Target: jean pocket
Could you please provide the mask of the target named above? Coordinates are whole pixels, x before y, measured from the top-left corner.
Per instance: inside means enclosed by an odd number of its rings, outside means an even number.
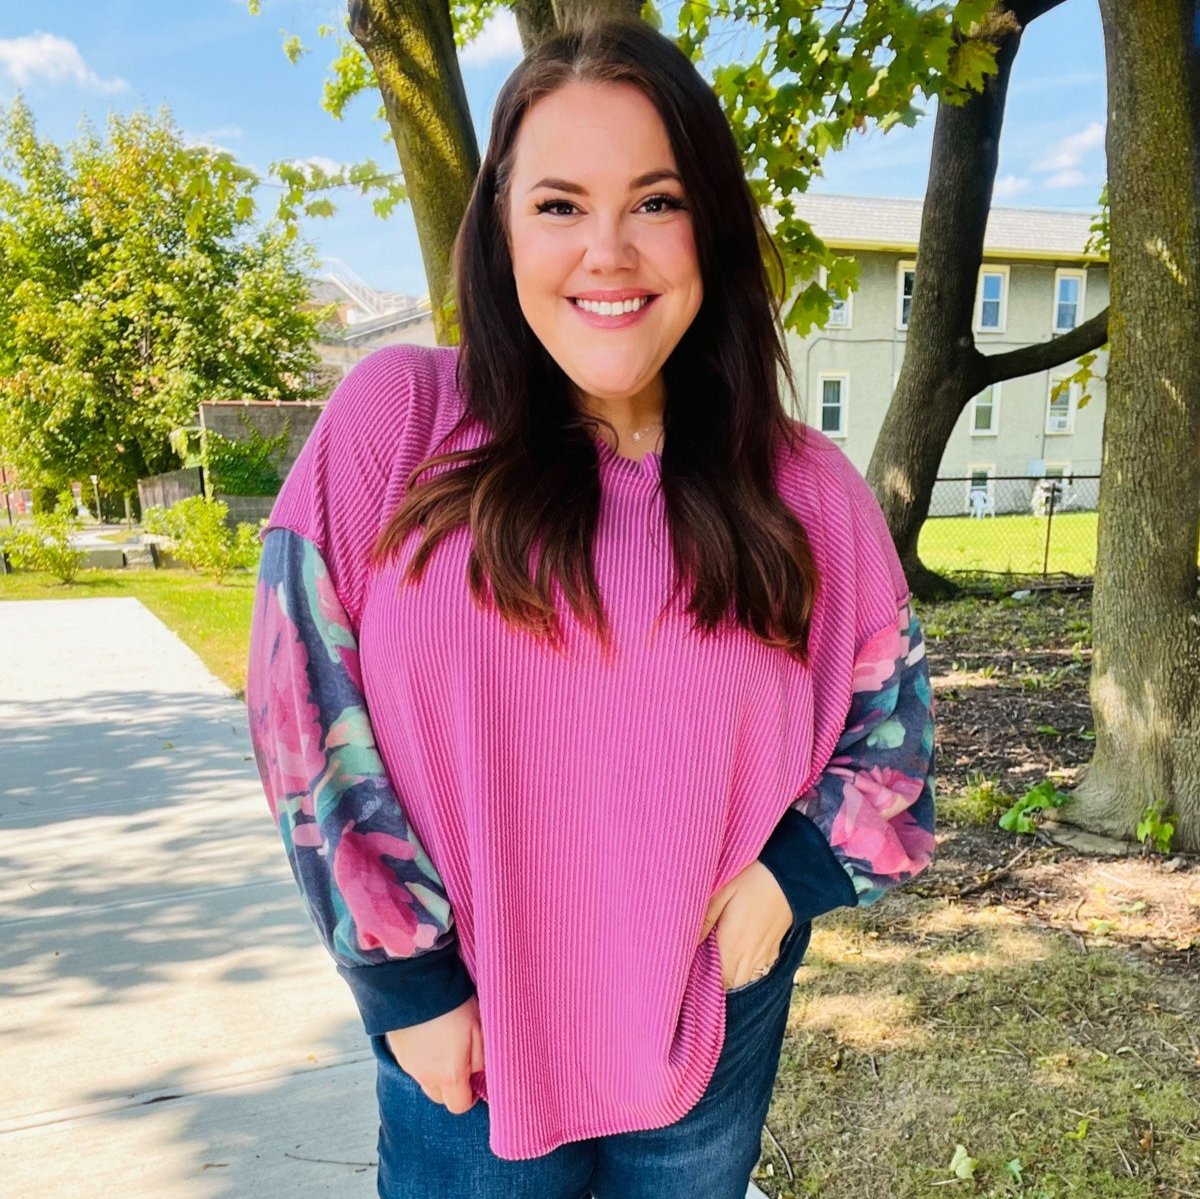
[[[786,959],[799,931],[800,927],[794,919],[792,924],[782,938],[777,956],[766,973],[747,982],[724,991],[726,997],[737,996],[753,990],[764,985],[774,978]]]

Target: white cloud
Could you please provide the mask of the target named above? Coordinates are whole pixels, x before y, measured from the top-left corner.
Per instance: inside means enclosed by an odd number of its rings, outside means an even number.
[[[210,141],[215,141],[219,139],[237,139],[243,137],[243,131],[241,127],[235,124],[231,124],[215,128],[196,135],[197,140]]]
[[[1069,188],[1079,186],[1087,183],[1089,178],[1084,172],[1074,168],[1069,168],[1057,172],[1042,180],[1042,186],[1053,189]]]
[[[236,157],[236,152],[222,142],[226,140],[233,140],[243,137],[243,130],[238,125],[226,125],[196,134],[182,133],[184,144],[190,147],[200,147]]]
[[[478,36],[459,52],[460,64],[471,67],[485,65],[496,61],[521,59],[523,52],[516,19],[511,10],[501,9],[487,22]]]
[[[997,199],[1011,198],[1027,190],[1030,185],[1030,179],[1009,174],[996,180],[993,190],[993,196]]]
[[[53,83],[73,83],[86,89],[108,93],[127,91],[130,85],[121,78],[104,79],[87,65],[77,46],[69,40],[45,33],[35,33],[27,36],[0,40],[0,65],[20,88],[40,79]]]
[[[1035,170],[1049,172],[1066,172],[1079,166],[1089,151],[1103,146],[1105,138],[1105,126],[1102,122],[1094,121],[1081,131],[1064,137],[1047,152],[1035,165]]]
[[[304,159],[298,159],[292,160],[293,165],[301,167],[309,167],[329,175],[336,174],[344,169],[344,164],[326,156],[311,156]]]

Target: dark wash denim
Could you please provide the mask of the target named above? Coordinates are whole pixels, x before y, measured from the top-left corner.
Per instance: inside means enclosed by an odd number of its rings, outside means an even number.
[[[541,1157],[519,1161],[500,1159],[490,1151],[488,1105],[480,1100],[461,1116],[428,1099],[418,1084],[398,1066],[382,1035],[370,1038],[377,1061],[377,1095],[380,1113],[378,1192],[381,1199],[600,1199],[657,1199],[682,1194],[692,1199],[744,1199],[752,1170],[759,1159],[761,1130],[769,1108],[790,1006],[794,976],[807,952],[812,922],[794,923],[781,942],[779,957],[767,975],[726,992],[726,1037],[711,1081],[696,1105],[678,1121],[663,1128],[623,1133],[570,1142]]]

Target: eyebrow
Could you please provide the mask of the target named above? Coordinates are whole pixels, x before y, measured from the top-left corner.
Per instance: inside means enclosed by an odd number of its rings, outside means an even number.
[[[676,172],[668,169],[661,169],[646,173],[631,181],[629,190],[634,190],[666,180],[672,180],[682,185],[682,181]],[[547,188],[579,195],[588,195],[587,191],[581,185],[555,177],[545,177],[530,188],[531,192],[540,188]]]

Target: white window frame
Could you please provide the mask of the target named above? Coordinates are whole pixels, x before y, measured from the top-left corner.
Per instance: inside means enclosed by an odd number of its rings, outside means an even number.
[[[818,401],[816,429],[832,439],[843,439],[847,436],[848,414],[849,373],[844,371],[824,371],[818,373],[817,394]],[[824,382],[834,380],[840,382],[840,428],[836,431],[829,431],[824,428]]]
[[[1003,264],[985,264],[980,270],[977,282],[977,290],[974,321],[974,328],[977,333],[1000,334],[1006,332],[1010,267]],[[984,296],[983,291],[984,275],[995,275],[1001,278],[999,325],[983,327],[982,320]]]
[[[976,410],[978,401],[983,392],[971,398],[969,433],[971,437],[995,437],[999,435],[999,413],[1001,390],[1001,384],[998,382],[989,386],[992,393],[992,414],[991,427],[986,430],[979,430],[976,426]]]
[[[1043,478],[1060,478],[1064,481],[1072,475],[1072,463],[1068,460],[1056,460],[1052,461],[1044,461],[1043,466],[1044,473]],[[1062,472],[1058,475],[1050,475],[1051,470]]]
[[[973,476],[977,473],[986,472],[988,497],[994,512],[995,494],[995,479],[996,467],[995,463],[985,464],[977,463],[968,465],[966,469],[967,480],[964,497],[964,509],[968,514],[971,510],[970,496],[975,487]]]
[[[1067,391],[1068,406],[1066,428],[1053,427],[1051,422],[1052,410],[1052,399],[1055,388],[1066,376],[1051,376],[1048,383],[1045,422],[1045,432],[1047,436],[1066,436],[1074,434],[1075,416],[1082,391],[1080,384],[1076,382],[1071,383]]]
[[[1052,297],[1051,330],[1052,335],[1059,335],[1069,332],[1083,322],[1085,308],[1087,275],[1086,270],[1074,268],[1061,268],[1055,270],[1054,288]],[[1060,284],[1064,278],[1074,278],[1079,280],[1079,295],[1076,314],[1076,324],[1068,327],[1060,327],[1058,321]]]
[[[915,284],[916,262],[901,260],[897,265],[896,329],[903,331],[908,329],[908,322],[904,320],[904,278],[906,273],[912,271],[914,278],[914,293],[915,291]],[[911,296],[910,298],[910,316],[911,314]]]
[[[853,312],[853,292],[851,289],[843,300],[835,299],[830,311],[830,316],[825,325],[825,329],[848,329],[852,328]],[[819,270],[819,283],[822,288],[828,289],[828,269],[822,266]],[[832,319],[840,303],[846,317],[840,322]]]

